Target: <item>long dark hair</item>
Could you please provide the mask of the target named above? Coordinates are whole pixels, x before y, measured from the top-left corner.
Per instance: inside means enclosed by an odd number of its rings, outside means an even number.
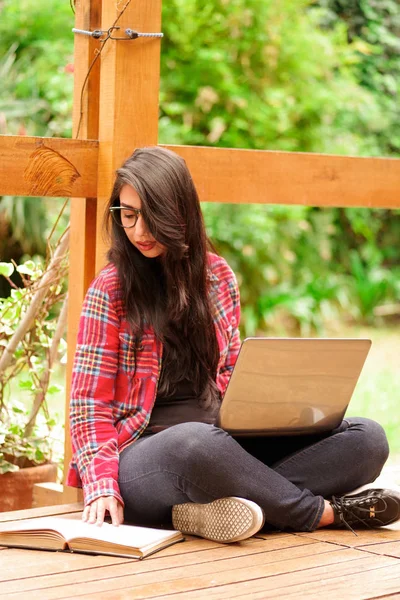
[[[158,147],[144,147],[136,150],[117,171],[115,181],[105,216],[105,226],[111,238],[111,246],[107,257],[116,267],[120,278],[127,319],[135,339],[139,340],[150,326],[167,350],[158,390],[159,395],[173,394],[179,381],[189,378],[200,401],[207,406],[214,404],[218,394],[215,382],[219,353],[213,321],[213,310],[210,303],[207,261],[207,249],[213,249],[206,235],[198,195],[189,171],[184,160],[172,151]],[[119,195],[122,187],[127,184],[133,187],[141,199],[142,216],[153,237],[167,249],[158,259],[145,259],[129,240],[124,230],[114,222],[108,209],[112,206],[119,206]],[[151,268],[150,262],[157,263],[157,268]]]

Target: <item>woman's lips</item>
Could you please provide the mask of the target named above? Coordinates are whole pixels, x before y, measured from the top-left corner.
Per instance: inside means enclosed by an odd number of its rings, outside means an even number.
[[[156,243],[156,242],[141,243],[137,242],[137,246],[142,250],[147,251],[151,250],[155,247]]]

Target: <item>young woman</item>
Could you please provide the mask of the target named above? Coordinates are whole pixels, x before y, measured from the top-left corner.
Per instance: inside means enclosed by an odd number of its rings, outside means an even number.
[[[169,150],[155,147],[137,149],[118,171],[107,210],[107,225],[112,237],[108,263],[89,287],[82,311],[73,374],[71,409],[72,460],[67,484],[83,487],[85,506],[83,520],[101,525],[107,512],[116,526],[126,518],[140,524],[169,525],[186,532],[223,542],[239,541],[256,533],[265,524],[270,528],[310,531],[322,526],[383,526],[400,518],[400,495],[390,490],[368,490],[349,497],[344,494],[377,478],[388,456],[388,445],[383,429],[375,422],[362,418],[345,419],[336,430],[317,436],[236,439],[213,424],[239,350],[240,300],[235,277],[225,260],[210,251],[196,190],[184,160]]]

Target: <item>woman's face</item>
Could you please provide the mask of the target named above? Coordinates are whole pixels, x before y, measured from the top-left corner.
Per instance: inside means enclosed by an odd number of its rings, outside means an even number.
[[[140,214],[135,226],[124,229],[129,240],[146,258],[156,258],[165,252],[165,247],[154,239],[147,226],[141,214]],[[133,187],[127,184],[121,188],[119,196],[120,200],[120,206],[124,208],[124,218],[128,220],[134,217],[133,212],[129,213],[129,209],[141,210],[141,199]]]

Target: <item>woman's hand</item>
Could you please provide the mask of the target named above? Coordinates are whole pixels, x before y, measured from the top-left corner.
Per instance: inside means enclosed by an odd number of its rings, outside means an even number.
[[[124,519],[123,512],[123,507],[115,497],[111,496],[106,496],[98,498],[85,508],[82,515],[82,520],[91,524],[95,524],[99,526],[103,524],[106,511],[108,511],[111,517],[112,523],[115,526],[122,524]]]

